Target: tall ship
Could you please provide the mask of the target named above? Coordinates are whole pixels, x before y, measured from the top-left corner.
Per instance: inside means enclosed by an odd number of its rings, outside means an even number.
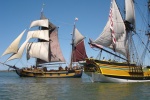
[[[70,59],[70,64],[64,68],[61,66],[58,67],[58,69],[53,69],[56,64],[59,65],[62,63],[66,62],[62,52],[60,46],[58,38],[58,27],[53,24],[50,20],[45,17],[42,9],[41,14],[41,19],[37,20],[31,22],[30,27],[28,31],[24,30],[8,47],[2,55],[3,56],[7,54],[11,54],[11,56],[5,62],[1,63],[10,68],[13,68],[20,77],[33,77],[52,78],[70,78],[68,77],[77,78],[81,78],[83,69],[77,64],[74,64],[74,62],[78,63],[80,61],[84,61],[87,56],[85,50],[84,43],[84,39],[85,37],[80,33],[76,27],[75,23],[77,20],[77,18],[75,19],[73,31],[72,36],[72,51]],[[29,58],[35,58],[35,65],[22,67],[17,67],[17,64],[13,65],[7,64],[8,61],[16,59],[21,59],[25,51],[27,61],[31,59]],[[26,38],[26,39],[23,44],[19,47],[20,42],[25,33],[27,33]]]
[[[84,69],[85,73],[90,76],[93,82],[97,81],[100,82],[150,82],[150,62],[149,64],[150,56],[150,47],[149,43],[150,31],[150,24],[149,20],[150,8],[150,0],[149,0],[145,3],[143,3],[147,0],[117,0],[111,0],[108,20],[101,34],[94,40],[90,39],[89,42],[91,48],[99,50],[99,54],[97,58],[90,58],[86,59],[86,63]],[[140,7],[148,9],[143,12],[140,8]],[[119,2],[122,2],[121,7],[119,7]],[[123,10],[121,12],[121,8],[122,6]],[[140,4],[140,6],[137,5]],[[137,8],[136,10],[134,9]]]

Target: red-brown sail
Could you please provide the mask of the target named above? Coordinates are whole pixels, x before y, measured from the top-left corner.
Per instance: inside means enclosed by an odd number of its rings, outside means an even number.
[[[87,58],[88,58],[86,52],[84,44],[84,40],[82,40],[82,41],[78,43],[75,47],[73,51],[73,62],[75,62],[84,61],[86,57]]]

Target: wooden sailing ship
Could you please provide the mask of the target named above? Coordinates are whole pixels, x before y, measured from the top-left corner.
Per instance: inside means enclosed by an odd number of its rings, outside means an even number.
[[[67,66],[64,68],[60,66],[58,69],[58,70],[51,69],[47,69],[47,66],[45,65],[53,65],[56,63],[61,62],[65,62],[65,60],[61,50],[58,38],[58,28],[45,17],[42,10],[40,20],[36,20],[32,22],[31,22],[29,31],[27,32],[27,36],[25,42],[18,48],[19,47],[19,43],[24,34],[26,30],[23,31],[11,44],[5,51],[2,56],[6,55],[7,54],[13,53],[7,60],[5,63],[1,63],[11,68],[13,68],[15,69],[17,74],[22,77],[36,77],[55,78],[66,78],[70,77],[77,78],[81,78],[82,74],[82,68],[80,67],[74,67],[72,62],[76,62],[84,60],[87,56],[85,52],[84,41],[84,36],[82,36],[75,26],[75,23],[74,25],[72,41],[72,49],[71,64],[68,66]],[[25,48],[26,50],[26,56],[28,61],[31,58],[35,58],[36,60],[36,64],[30,67],[25,67],[21,68],[15,66],[17,65],[11,65],[7,64],[7,61],[15,59],[21,59],[24,51]],[[38,27],[38,30],[33,30],[32,28],[35,27],[33,28]],[[31,42],[31,39],[36,39],[36,42],[35,40]]]
[[[125,8],[125,17],[123,13],[122,15],[121,12],[116,1],[117,0],[112,0],[109,14],[109,18],[107,23],[99,37],[96,40],[92,41],[91,39],[89,43],[92,48],[97,48],[100,50],[99,59],[90,58],[86,59],[86,65],[84,69],[84,71],[94,80],[92,81],[107,82],[150,82],[150,69],[145,66],[150,66],[147,64],[144,65],[144,61],[149,62],[149,41],[149,37],[143,38],[146,40],[142,40],[142,35],[143,35],[147,36],[145,34],[149,35],[149,18],[145,21],[147,26],[143,27],[147,29],[143,31],[140,30],[141,34],[140,35],[137,29],[136,30],[136,25],[138,20],[135,19],[135,9],[134,4],[139,4],[134,0],[124,0]],[[150,6],[150,0],[149,0],[147,4],[148,12],[149,14]],[[102,56],[105,56],[109,54],[109,58],[113,58],[111,59],[107,59]],[[141,42],[141,45],[136,45],[134,44]],[[141,21],[138,25],[144,25]],[[134,37],[137,36],[137,38]],[[120,0],[118,1],[121,2]]]

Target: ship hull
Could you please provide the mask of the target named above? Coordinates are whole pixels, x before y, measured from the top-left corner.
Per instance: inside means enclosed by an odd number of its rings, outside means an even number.
[[[144,79],[144,77],[135,79],[133,78],[134,79],[129,78],[125,78],[121,77],[119,78],[114,76],[114,77],[109,76],[101,74],[102,73],[97,73],[91,72],[91,74],[90,76],[88,72],[88,74],[85,72],[90,78],[91,81],[94,82],[110,83],[118,83],[131,82],[150,82],[150,76],[149,79]]]
[[[47,78],[81,78],[82,76],[82,70],[67,70],[69,71],[64,70],[58,71],[60,70],[45,71],[41,70],[37,70],[23,69],[16,69],[16,73],[21,77],[32,77]]]
[[[137,66],[134,64],[128,65],[130,64],[122,63],[106,61],[102,61],[93,59],[87,59],[87,64],[84,69],[84,72],[87,73],[87,74],[90,78],[92,82],[150,82],[150,70],[146,68],[145,69],[141,69],[143,68]],[[90,64],[90,68],[89,66]]]

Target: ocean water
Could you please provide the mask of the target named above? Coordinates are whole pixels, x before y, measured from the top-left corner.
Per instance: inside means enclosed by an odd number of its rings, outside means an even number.
[[[0,100],[150,100],[150,83],[92,83],[90,79],[84,72],[82,78],[30,78],[20,77],[14,72],[0,72]]]

